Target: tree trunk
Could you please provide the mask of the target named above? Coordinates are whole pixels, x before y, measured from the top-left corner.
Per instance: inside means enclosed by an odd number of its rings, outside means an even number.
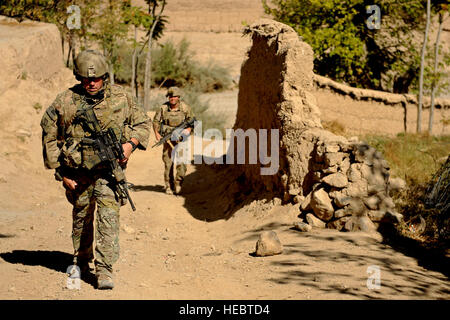
[[[76,36],[73,36],[72,41],[72,62],[75,61],[76,56],[78,52],[77,51],[77,43],[76,38],[77,40]]]
[[[110,81],[110,85],[114,85],[115,84],[114,79],[114,70],[113,63],[110,63],[109,66],[109,71]]]
[[[427,0],[427,13],[425,33],[424,38],[421,55],[420,73],[419,84],[419,92],[418,105],[417,128],[417,133],[421,132],[422,113],[423,95],[423,82],[425,58],[426,47],[427,41],[430,22],[430,9],[431,3],[430,5],[430,0]]]
[[[151,11],[154,18],[155,17],[148,35],[148,51],[146,57],[145,75],[144,80],[144,101],[143,105],[145,110],[150,109],[150,97],[151,75],[151,65],[152,59],[151,55],[152,41],[153,34],[156,26],[164,9],[166,2],[165,0],[162,0],[161,9],[157,16],[154,15],[155,9],[157,5],[156,0]]]
[[[435,46],[435,55],[434,68],[433,72],[435,77],[434,78],[432,83],[431,94],[431,104],[430,108],[429,125],[428,131],[430,135],[432,134],[434,115],[434,113],[435,97],[438,85],[438,78],[436,78],[438,70],[439,52],[440,35],[443,28],[443,15],[440,11],[439,16],[439,25]]]
[[[70,32],[68,36],[68,50],[66,63],[66,67],[69,67],[70,58],[72,53],[72,48],[73,42],[72,37],[72,33]]]
[[[62,56],[64,60],[65,52],[65,36],[63,32],[61,32],[61,38],[62,52]]]
[[[132,70],[131,83],[131,87],[132,95],[136,98],[137,98],[136,85],[136,66],[137,42],[136,43],[137,37],[137,26],[134,26],[134,41],[132,59]]]
[[[131,81],[132,93],[134,97],[138,98],[139,91],[138,80],[138,59],[137,54],[138,50],[137,45],[137,31],[138,27],[136,26],[135,25],[134,36],[134,48],[132,58],[132,77]]]
[[[144,86],[144,109],[147,110],[150,108],[149,101],[150,103],[150,96],[151,76],[151,61],[152,63],[151,50],[152,42],[151,37],[151,33],[149,36],[148,45],[148,49],[146,57],[145,73]]]

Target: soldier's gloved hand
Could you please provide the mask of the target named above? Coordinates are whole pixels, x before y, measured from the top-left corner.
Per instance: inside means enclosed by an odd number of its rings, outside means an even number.
[[[123,164],[127,163],[128,160],[131,155],[133,147],[128,143],[124,143],[126,144],[122,144],[122,146],[124,153],[124,157],[126,157],[118,162],[121,164]]]
[[[180,141],[186,141],[190,135],[191,131],[191,128],[188,128],[184,129],[181,133],[181,137]]]
[[[68,188],[71,190],[75,190],[77,185],[76,181],[73,180],[66,177],[63,177],[63,184]]]
[[[182,136],[182,130],[176,130],[172,132],[171,140],[175,142],[179,142],[181,141],[183,137]]]
[[[188,136],[189,136],[191,132],[191,128],[187,128],[183,130],[182,135],[187,137]]]

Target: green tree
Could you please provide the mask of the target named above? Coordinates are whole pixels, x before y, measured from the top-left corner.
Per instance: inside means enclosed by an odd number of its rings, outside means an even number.
[[[114,75],[118,68],[120,68],[120,63],[118,60],[117,50],[121,42],[126,38],[128,31],[128,26],[123,21],[123,17],[125,13],[125,9],[124,2],[119,0],[108,0],[106,4],[99,8],[96,14],[93,18],[93,24],[89,36],[101,46],[104,55],[108,62],[110,79],[111,84],[114,84]]]
[[[270,14],[277,20],[293,27],[314,50],[314,72],[354,86],[404,93],[408,92],[419,70],[420,56],[417,47],[414,30],[423,30],[426,21],[422,18],[425,12],[424,1],[418,0],[382,0],[377,2],[381,12],[381,29],[370,29],[367,25],[367,19],[371,16],[367,12],[367,6],[374,4],[373,0],[351,0],[347,1],[333,0],[262,0],[266,13]]]
[[[152,14],[146,12],[140,7],[132,6],[130,0],[126,0],[124,6],[124,23],[133,26],[134,32],[134,37],[128,40],[131,42],[133,48],[131,70],[132,68],[131,85],[132,91],[136,98],[138,95],[138,59],[148,41],[148,31],[144,40],[138,41],[137,36],[137,30],[141,27],[145,30],[150,30],[155,18]],[[161,16],[155,26],[152,37],[155,40],[161,38],[165,25],[166,21],[165,17]],[[138,56],[138,48],[141,47],[141,49]]]
[[[194,59],[195,52],[190,49],[190,44],[186,39],[182,39],[179,43],[173,43],[171,39],[152,47],[152,86],[157,87],[164,87],[177,86],[182,87],[186,90],[204,92],[212,92],[219,90],[231,88],[232,80],[228,70],[214,61],[210,61],[207,63],[202,63]],[[133,75],[132,69],[132,62],[133,48],[127,43],[123,43],[119,51],[119,56],[121,63],[121,67],[120,71],[116,73],[116,80],[124,83],[131,83]],[[139,85],[143,85],[145,76],[145,59],[148,48],[146,48],[139,56],[139,61],[137,75]]]
[[[0,2],[0,14],[11,17],[21,22],[26,19],[56,24],[60,32],[61,37],[63,58],[65,57],[67,67],[69,67],[71,59],[76,55],[76,47],[83,49],[88,46],[89,33],[92,26],[93,17],[97,14],[100,7],[98,2],[86,0],[11,0],[7,2]],[[68,8],[73,5],[78,6],[80,10],[79,14],[80,18],[80,23],[79,28],[69,28],[67,24],[68,21],[74,13],[68,12]],[[66,56],[65,49],[66,42],[68,45],[68,51]]]
[[[20,22],[26,19],[56,24],[60,32],[61,36],[63,55],[64,57],[64,45],[65,41],[70,41],[70,32],[66,25],[67,16],[67,7],[71,5],[72,1],[68,0],[61,0],[57,1],[49,0],[44,1],[40,0],[11,0],[9,1],[0,2],[0,15],[4,15],[15,19]]]

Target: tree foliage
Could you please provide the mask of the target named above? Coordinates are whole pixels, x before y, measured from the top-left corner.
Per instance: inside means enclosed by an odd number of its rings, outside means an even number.
[[[375,2],[380,7],[381,19],[381,29],[369,29],[366,22],[371,13],[367,13],[367,6],[374,4],[372,0],[351,0],[347,1],[333,0],[262,0],[266,13],[271,15],[277,20],[293,27],[314,50],[314,72],[354,86],[397,92],[408,92],[418,73],[420,60],[420,53],[417,46],[425,24],[424,16],[426,2],[419,0],[383,0]],[[437,6],[440,1],[434,1],[432,10],[436,11]]]
[[[185,38],[178,43],[173,43],[170,39],[152,48],[152,87],[163,87],[178,86],[193,91],[204,92],[212,92],[218,90],[229,89],[232,85],[232,79],[228,70],[222,67],[215,62],[211,61],[209,63],[203,64],[194,59],[195,52],[191,50],[189,43]],[[119,48],[119,58],[121,62],[121,66],[120,70],[117,74],[117,80],[123,83],[130,83],[132,80],[132,69],[131,62],[132,48],[125,44]],[[139,57],[139,62],[137,68],[137,78],[139,85],[143,85],[144,79],[146,48]]]
[[[80,0],[11,0],[6,2],[0,2],[0,14],[15,18],[20,22],[26,19],[56,24],[60,31],[63,42],[69,43],[69,51],[67,55],[67,66],[69,66],[70,52],[74,57],[77,50],[83,50],[87,48],[99,48],[105,55],[111,68],[109,73],[113,74],[119,70],[120,64],[117,53],[118,46],[127,38],[130,26],[147,29],[152,25],[154,17],[140,7],[132,6],[131,0],[104,0],[100,1]],[[80,8],[80,28],[68,28],[67,21],[71,15],[66,9],[73,4]],[[153,35],[153,40],[161,37],[167,21],[163,16],[156,26]],[[140,41],[136,39],[129,39],[134,46],[138,46]],[[143,46],[145,40],[141,40],[139,45]]]
[[[128,26],[121,21],[124,14],[124,10],[123,1],[117,0],[108,0],[106,4],[97,9],[96,15],[92,18],[92,28],[88,31],[88,36],[100,45],[104,55],[107,60],[110,67],[110,74],[111,82],[114,83],[114,74],[117,70],[119,66],[118,61],[117,50],[120,42],[126,38],[128,31]]]
[[[8,16],[16,19],[20,22],[26,19],[53,23],[57,22],[61,24],[65,23],[64,18],[62,13],[65,12],[66,7],[69,6],[71,1],[67,0],[56,1],[50,0],[10,0],[6,2],[0,2],[0,14]]]
[[[67,0],[8,0],[10,1],[0,2],[0,15],[4,15],[15,19],[20,22],[26,19],[56,24],[64,41],[68,39],[69,31],[66,25],[66,21],[68,16],[67,11],[67,7],[71,5],[73,1]]]

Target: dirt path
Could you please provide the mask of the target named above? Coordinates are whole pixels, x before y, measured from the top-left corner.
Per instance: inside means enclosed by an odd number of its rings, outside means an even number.
[[[0,233],[0,299],[300,299],[448,299],[450,291],[448,278],[439,272],[424,268],[422,263],[382,243],[381,236],[358,233],[341,233],[330,230],[314,230],[309,233],[300,233],[291,227],[297,215],[291,206],[278,206],[276,202],[265,203],[255,202],[242,208],[230,219],[204,222],[198,217],[218,216],[206,201],[220,201],[220,199],[206,199],[207,192],[196,197],[196,184],[213,188],[216,183],[206,167],[201,181],[193,181],[197,168],[189,165],[185,195],[177,197],[163,194],[161,148],[135,153],[127,173],[129,180],[136,185],[132,195],[138,209],[134,214],[128,205],[121,210],[121,232],[120,236],[121,256],[116,266],[116,289],[107,292],[95,290],[89,282],[82,282],[80,291],[66,289],[65,271],[71,260],[71,209],[64,197],[63,189],[53,178],[51,172],[37,169],[27,173],[27,181],[20,174],[0,186],[9,185],[8,192],[1,192]],[[259,258],[252,256],[259,233],[264,229],[275,230],[284,246],[283,254],[271,257]],[[369,290],[366,286],[369,265],[377,265],[381,271],[381,290]]]
[[[126,176],[136,185],[132,195],[138,211],[132,212],[128,205],[121,209],[120,259],[115,266],[116,288],[111,291],[97,291],[88,280],[82,282],[80,291],[66,289],[66,269],[71,263],[71,208],[65,198],[63,187],[53,179],[53,172],[44,170],[42,165],[39,121],[43,112],[38,106],[47,107],[57,93],[74,81],[71,71],[64,69],[61,76],[41,83],[33,82],[30,72],[28,80],[14,81],[16,87],[2,94],[0,124],[0,159],[2,166],[0,173],[0,299],[281,299],[450,299],[448,272],[444,274],[433,264],[403,253],[385,244],[380,236],[315,229],[307,234],[291,229],[297,214],[290,206],[279,206],[277,201],[248,203],[228,220],[221,219],[221,207],[231,205],[219,191],[225,182],[213,175],[208,168],[189,166],[184,195],[179,197],[163,194],[163,164],[161,160],[161,148],[135,153]],[[241,35],[242,21],[250,23],[262,15],[260,0],[228,0],[220,2],[213,0],[171,0],[167,13],[173,18],[162,41],[170,38],[175,42],[188,38],[199,62],[206,62],[213,59],[229,69],[233,79],[237,82],[250,39]],[[257,239],[262,230],[275,230],[284,246],[284,254],[262,258],[252,257]],[[228,115],[226,126],[233,126],[237,104],[237,90],[204,96],[211,101],[215,113]],[[381,269],[381,289],[372,291],[367,288],[367,268],[374,265]],[[31,60],[30,65],[40,65],[43,61]],[[4,59],[5,65],[12,65],[11,60]]]

